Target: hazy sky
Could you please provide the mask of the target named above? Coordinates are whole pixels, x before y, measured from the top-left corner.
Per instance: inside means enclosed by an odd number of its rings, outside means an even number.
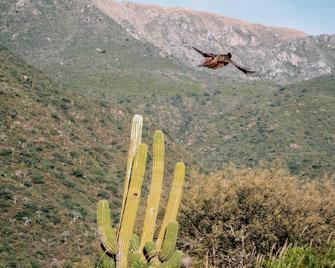
[[[167,7],[183,7],[217,13],[226,16],[237,18],[251,22],[274,26],[294,28],[305,32],[309,34],[320,34],[322,33],[335,34],[335,0],[207,0],[209,1],[198,0],[129,0],[133,2],[158,4]]]

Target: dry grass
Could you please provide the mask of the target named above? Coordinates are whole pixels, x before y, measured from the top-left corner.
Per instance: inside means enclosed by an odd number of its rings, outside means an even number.
[[[183,202],[181,222],[181,245],[186,253],[199,258],[199,267],[249,267],[254,265],[258,259],[267,257],[270,252],[276,252],[291,243],[296,246],[312,244],[316,248],[320,248],[328,241],[333,239],[332,235],[335,228],[335,180],[329,176],[316,181],[303,181],[289,174],[286,170],[278,168],[268,169],[237,169],[233,167],[229,167],[222,171],[205,176],[193,174],[190,180],[189,189]]]

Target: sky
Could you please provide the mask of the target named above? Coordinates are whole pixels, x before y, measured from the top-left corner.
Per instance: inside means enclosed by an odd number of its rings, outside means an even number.
[[[157,4],[166,7],[181,7],[205,11],[211,12],[247,21],[253,23],[260,23],[265,25],[292,28],[314,35],[326,33],[329,34],[335,34],[335,0],[207,0],[209,1],[198,0],[130,0],[131,2]]]

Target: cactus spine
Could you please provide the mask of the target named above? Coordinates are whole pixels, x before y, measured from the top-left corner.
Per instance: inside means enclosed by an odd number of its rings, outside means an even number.
[[[133,119],[130,145],[128,157],[123,200],[118,231],[112,228],[108,200],[102,200],[98,202],[97,217],[98,229],[104,251],[103,258],[101,262],[103,268],[115,267],[115,259],[116,261],[116,268],[141,268],[150,267],[154,268],[163,267],[169,268],[174,267],[180,267],[180,262],[182,254],[180,251],[175,251],[178,229],[178,225],[176,219],[181,197],[185,173],[185,165],[181,162],[177,163],[175,170],[168,202],[162,226],[156,244],[153,240],[163,181],[164,169],[164,157],[165,153],[164,144],[164,136],[162,131],[156,131],[154,135],[153,150],[153,161],[152,176],[142,234],[140,239],[133,231],[141,195],[141,191],[145,169],[147,156],[147,146],[141,143],[142,124],[143,120],[140,115],[135,115]]]

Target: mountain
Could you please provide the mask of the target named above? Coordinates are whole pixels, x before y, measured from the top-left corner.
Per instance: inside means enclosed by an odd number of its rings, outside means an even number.
[[[192,87],[199,88],[198,82],[194,81],[194,76],[198,76],[206,80],[210,80],[200,72],[181,64],[177,60],[160,56],[160,50],[151,44],[136,39],[129,34],[117,22],[105,15],[88,1],[7,1],[1,4],[0,12],[0,36],[1,44],[22,57],[29,63],[39,67],[63,87],[93,93],[110,92],[113,87],[113,93],[124,94],[166,91],[179,91],[186,87]],[[175,81],[175,88],[171,88],[171,79]],[[105,53],[99,53],[97,49],[105,50]],[[127,92],[123,93],[126,85]]]
[[[120,91],[126,83],[130,91],[137,91],[139,86],[144,91],[147,83],[156,84],[157,91],[164,90],[168,87],[172,78],[181,85],[174,90],[180,90],[186,86],[197,86],[199,81],[211,87],[211,81],[224,81],[232,79],[260,80],[264,79],[287,83],[309,79],[322,75],[333,74],[335,69],[335,35],[310,36],[296,30],[271,27],[246,22],[214,14],[178,8],[164,8],[157,6],[105,0],[62,1],[12,0],[1,3],[0,14],[0,40],[2,45],[11,49],[30,63],[37,65],[64,86],[91,92],[106,90],[111,84]],[[220,53],[231,51],[236,61],[244,66],[257,70],[257,75],[247,76],[230,66],[222,70],[211,71],[203,70],[196,66],[202,61],[201,56],[191,49],[194,45],[205,51]],[[107,53],[98,53],[97,49],[105,50]]]
[[[174,56],[194,67],[199,63],[200,57],[192,50],[192,46],[198,47],[204,51],[215,53],[222,53],[230,50],[238,61],[250,68],[259,71],[255,78],[274,80],[280,82],[290,82],[303,80],[335,72],[335,35],[308,36],[304,33],[291,29],[271,27],[258,24],[253,24],[215,14],[178,8],[163,8],[159,6],[137,4],[129,2],[120,2],[109,0],[93,0],[94,4],[101,10],[125,28],[131,35],[140,40],[144,40],[156,46],[161,50],[163,55]],[[234,76],[240,75],[232,67],[228,74]],[[219,72],[211,72],[216,74],[223,75]]]

